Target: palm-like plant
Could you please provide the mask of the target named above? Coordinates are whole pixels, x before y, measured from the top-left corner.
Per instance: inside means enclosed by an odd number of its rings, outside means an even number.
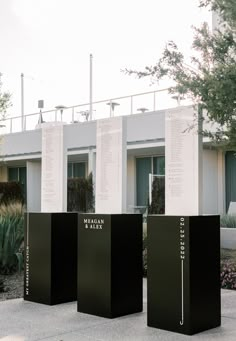
[[[10,273],[14,271],[18,268],[18,270],[22,270],[23,260],[23,255],[20,251],[24,238],[23,223],[23,215],[10,215],[0,216],[0,272],[5,273]]]

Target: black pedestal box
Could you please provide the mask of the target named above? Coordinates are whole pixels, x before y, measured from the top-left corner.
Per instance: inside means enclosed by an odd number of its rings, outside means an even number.
[[[103,317],[112,318],[142,311],[142,215],[138,214],[79,214],[78,244],[78,311]]]
[[[147,245],[148,249],[148,253],[147,257],[148,261],[147,267],[148,281],[148,326],[190,335],[215,327],[220,326],[221,322],[220,293],[220,221],[219,216],[158,216],[153,215],[148,217],[148,223],[147,227],[148,239]]]
[[[24,299],[30,301],[51,305],[77,300],[77,235],[78,213],[25,213],[25,268],[24,291]]]

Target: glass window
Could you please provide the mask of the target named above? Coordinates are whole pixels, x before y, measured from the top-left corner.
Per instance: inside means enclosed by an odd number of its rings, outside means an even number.
[[[85,163],[76,163],[72,165],[74,166],[73,173],[74,177],[83,177],[84,179],[85,175]]]
[[[72,170],[72,166],[73,164],[72,163],[68,163],[68,175],[67,173],[68,178],[72,178],[73,176]]]
[[[25,199],[26,201],[27,191],[26,193],[27,189],[27,182],[26,171],[26,167],[20,167],[19,170],[19,181],[22,187],[23,193]]]
[[[150,156],[145,158],[137,158],[136,161],[136,181],[137,201],[137,206],[146,206],[148,205],[149,185],[149,173],[151,173],[151,160]]]
[[[229,207],[230,201],[236,202],[236,161],[235,152],[233,152],[229,151],[231,152],[226,152],[225,160],[226,170],[225,174],[226,180],[226,212],[227,212]]]
[[[164,156],[160,156],[158,157],[153,157],[153,174],[160,175],[165,175],[165,158]]]
[[[8,168],[8,181],[19,181],[18,174],[18,167],[16,168]]]
[[[82,178],[84,178],[86,174],[85,173],[86,169],[85,164],[85,162],[75,163],[70,162],[72,163],[68,163],[68,178],[84,177]]]
[[[136,206],[146,206],[151,203],[149,203],[149,174],[160,175],[165,175],[165,156],[158,156],[156,157],[145,157],[136,159],[136,191],[137,195],[136,199]],[[155,198],[156,202],[152,203],[155,207],[154,208],[157,208],[157,212],[153,209],[153,213],[164,213],[164,203],[165,199],[164,195],[165,187],[165,176],[161,177],[153,177],[152,180],[153,181],[151,194],[152,202]]]
[[[26,167],[11,167],[9,168],[8,169],[8,181],[15,181],[20,183],[22,188],[24,198],[26,202],[27,190],[27,178]]]

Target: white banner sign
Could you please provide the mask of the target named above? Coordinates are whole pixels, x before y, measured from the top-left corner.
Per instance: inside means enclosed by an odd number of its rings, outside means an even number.
[[[59,123],[57,124],[48,124],[42,124],[42,170],[41,193],[41,212],[62,212],[67,210],[67,164],[66,151],[64,146],[64,142],[63,125]]]
[[[202,137],[198,132],[198,118],[192,107],[179,107],[179,108],[166,111],[165,126],[165,215],[197,215],[201,214],[202,176]]]
[[[96,196],[95,200],[96,204],[96,213],[122,213],[126,212],[126,196],[127,162],[126,139],[126,118],[122,117],[117,117],[98,121],[97,122],[97,134],[96,157]]]

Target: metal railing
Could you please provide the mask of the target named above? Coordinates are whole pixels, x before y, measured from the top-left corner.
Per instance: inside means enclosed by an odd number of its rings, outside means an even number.
[[[90,103],[81,104],[73,106],[50,110],[29,114],[22,116],[11,117],[0,121],[0,134],[4,134],[18,132],[37,129],[44,122],[58,122],[62,121],[68,124],[76,123],[80,123],[92,120],[117,116],[132,115],[139,113],[151,112],[174,107],[180,105],[180,99],[178,96],[172,96],[168,93],[169,88],[141,93],[133,95],[92,102],[93,111],[91,116],[90,109]],[[189,104],[185,99],[181,104],[185,105]]]

